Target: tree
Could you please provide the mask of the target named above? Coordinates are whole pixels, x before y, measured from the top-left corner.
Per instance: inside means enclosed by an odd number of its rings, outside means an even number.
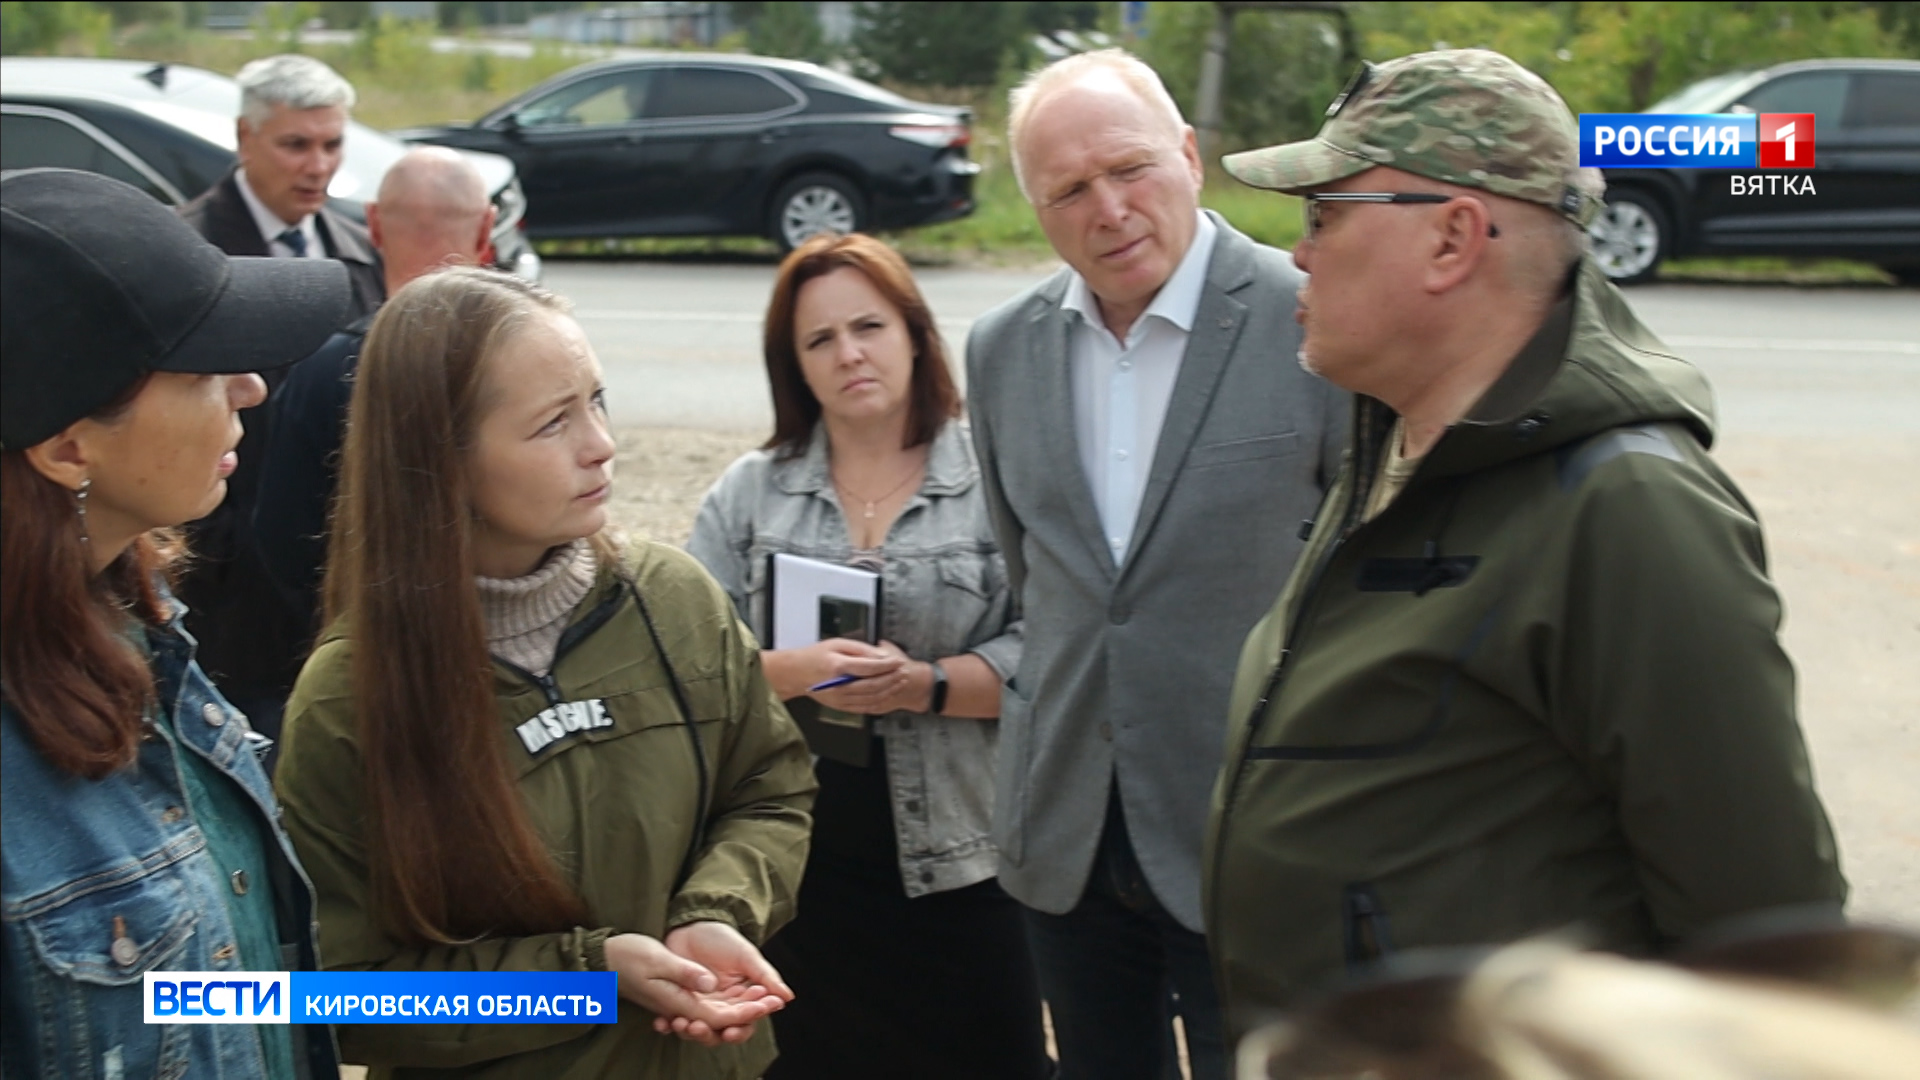
[[[821,62],[831,59],[831,51],[825,41],[819,21],[818,4],[811,2],[768,2],[764,3],[735,3],[731,5],[733,22],[746,28],[748,48],[756,54]]]
[[[91,4],[59,2],[32,2],[28,0],[4,0],[0,5],[0,52],[7,54],[48,53],[60,48],[71,39],[106,40],[112,31],[111,17]]]
[[[1914,56],[1920,43],[1905,34],[1915,5],[1830,2],[1517,3],[1475,1],[1440,4],[1361,3],[1353,5],[1366,56],[1376,61],[1435,48],[1481,46],[1503,52],[1553,84],[1575,112],[1634,112],[1698,78],[1735,69],[1757,67],[1788,60],[1832,56]]]
[[[862,75],[913,85],[949,87],[981,87],[994,85],[1004,63],[1020,49],[1025,30],[1020,3],[980,2],[885,2],[860,4],[851,46]]]
[[[1243,11],[1235,17],[1226,64],[1220,149],[1225,152],[1311,136],[1317,130],[1326,106],[1348,77],[1334,20],[1322,15],[1293,12]],[[1158,3],[1149,9],[1146,35],[1138,46],[1143,60],[1153,66],[1190,121],[1194,118],[1201,60],[1217,12],[1213,3]]]

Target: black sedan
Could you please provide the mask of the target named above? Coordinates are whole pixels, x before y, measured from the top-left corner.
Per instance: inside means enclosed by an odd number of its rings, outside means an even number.
[[[398,132],[405,139],[506,155],[514,161],[528,200],[525,228],[536,239],[660,236],[758,235],[790,249],[815,232],[894,229],[955,219],[972,213],[972,181],[979,167],[968,159],[972,114],[963,108],[916,102],[812,64],[734,55],[674,54],[642,59],[606,61],[578,67],[514,99],[473,124]]]
[[[1904,60],[1810,60],[1715,76],[1691,85],[1644,110],[1651,113],[1812,113],[1815,117],[1815,167],[1810,170],[1607,169],[1607,208],[1590,229],[1595,258],[1610,277],[1624,284],[1652,278],[1664,259],[1692,255],[1840,256],[1878,263],[1904,283],[1920,284],[1920,62]]]

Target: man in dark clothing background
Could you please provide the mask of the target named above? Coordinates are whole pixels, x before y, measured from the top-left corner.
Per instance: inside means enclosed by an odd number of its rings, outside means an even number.
[[[261,464],[262,476],[253,519],[253,536],[261,563],[310,634],[316,627],[320,577],[325,558],[327,519],[337,481],[337,464],[358,355],[374,316],[369,313],[332,337],[322,348],[296,366],[271,401],[270,435]],[[482,177],[458,152],[440,147],[419,147],[408,152],[386,173],[375,201],[367,206],[369,232],[384,261],[386,290],[390,295],[415,278],[445,265],[490,265],[492,257],[490,237],[495,215]]]
[[[224,179],[180,210],[182,217],[216,247],[233,256],[335,259],[347,267],[354,294],[353,319],[369,315],[386,296],[382,267],[365,229],[326,206],[328,187],[341,164],[349,110],[356,99],[352,86],[325,64],[306,56],[281,55],[250,62],[236,75],[242,94],[237,130],[237,165]],[[197,660],[220,689],[260,733],[277,739],[284,702],[312,634],[267,578],[249,535],[252,510],[261,485],[261,458],[269,438],[270,402],[241,412],[245,433],[237,449],[239,465],[229,480],[228,497],[213,514],[187,526],[195,557],[177,591],[189,608],[187,626],[199,643]],[[276,390],[291,368],[269,374],[269,390]]]
[[[1647,954],[1721,924],[1792,906],[1838,911],[1847,891],[1795,714],[1794,673],[1777,636],[1781,616],[1754,510],[1707,453],[1715,429],[1706,380],[1644,326],[1585,253],[1584,225],[1601,204],[1598,171],[1579,167],[1575,118],[1547,83],[1497,52],[1449,49],[1364,67],[1313,140],[1227,157],[1226,168],[1243,182],[1304,197],[1308,228],[1294,255],[1310,278],[1300,293],[1301,363],[1356,395],[1351,449],[1285,592],[1245,643],[1230,707],[1226,761],[1215,790],[1205,864],[1206,928],[1232,1022],[1239,1030],[1406,949],[1487,945],[1570,928],[1600,948]]]

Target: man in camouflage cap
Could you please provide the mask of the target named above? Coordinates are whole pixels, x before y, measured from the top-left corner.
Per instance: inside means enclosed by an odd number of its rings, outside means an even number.
[[[1316,139],[1228,157],[1234,176],[1306,199],[1308,227],[1294,258],[1311,277],[1299,294],[1303,364],[1355,394],[1354,439],[1290,582],[1244,646],[1230,706],[1226,763],[1215,792],[1205,858],[1205,916],[1214,964],[1235,1029],[1409,948],[1490,944],[1572,926],[1603,947],[1644,953],[1730,918],[1788,904],[1840,905],[1846,890],[1795,715],[1792,669],[1778,642],[1779,600],[1766,575],[1760,529],[1748,502],[1707,455],[1714,425],[1706,381],[1644,327],[1585,254],[1580,225],[1595,211],[1601,185],[1578,166],[1574,118],[1545,82],[1495,52],[1461,50],[1420,54],[1366,68],[1333,105]]]
[[[1329,108],[1326,122],[1316,139],[1228,156],[1223,162],[1231,175],[1252,186],[1296,194],[1381,166],[1549,207],[1584,227],[1599,208],[1603,184],[1598,170],[1579,168],[1578,125],[1559,95],[1541,78],[1500,54],[1476,48],[1409,56],[1376,66],[1367,64]]]

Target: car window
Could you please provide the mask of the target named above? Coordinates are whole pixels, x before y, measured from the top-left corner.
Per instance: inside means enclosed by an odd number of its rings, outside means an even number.
[[[1852,96],[1849,102],[1846,123],[1850,128],[1885,127],[1920,127],[1920,73],[1875,72],[1855,74]]]
[[[1831,133],[1840,129],[1851,76],[1843,72],[1817,72],[1791,75],[1770,81],[1746,94],[1740,102],[1755,113],[1811,113],[1815,115],[1816,133]]]
[[[627,123],[644,116],[654,73],[651,69],[613,73],[573,83],[522,106],[514,115],[522,128],[533,128],[566,125],[606,125]]]
[[[1735,95],[1737,85],[1757,78],[1756,73],[1736,71],[1704,79],[1689,85],[1647,107],[1644,111],[1650,113],[1677,114],[1708,113],[1718,111],[1727,98]]]
[[[693,67],[674,68],[661,91],[651,102],[647,117],[654,119],[759,115],[791,107],[797,102],[792,94],[765,77],[749,72]]]
[[[104,175],[136,187],[170,205],[173,200],[143,175],[90,135],[69,123],[52,117],[8,112],[0,115],[0,169],[55,167],[75,169]]]

